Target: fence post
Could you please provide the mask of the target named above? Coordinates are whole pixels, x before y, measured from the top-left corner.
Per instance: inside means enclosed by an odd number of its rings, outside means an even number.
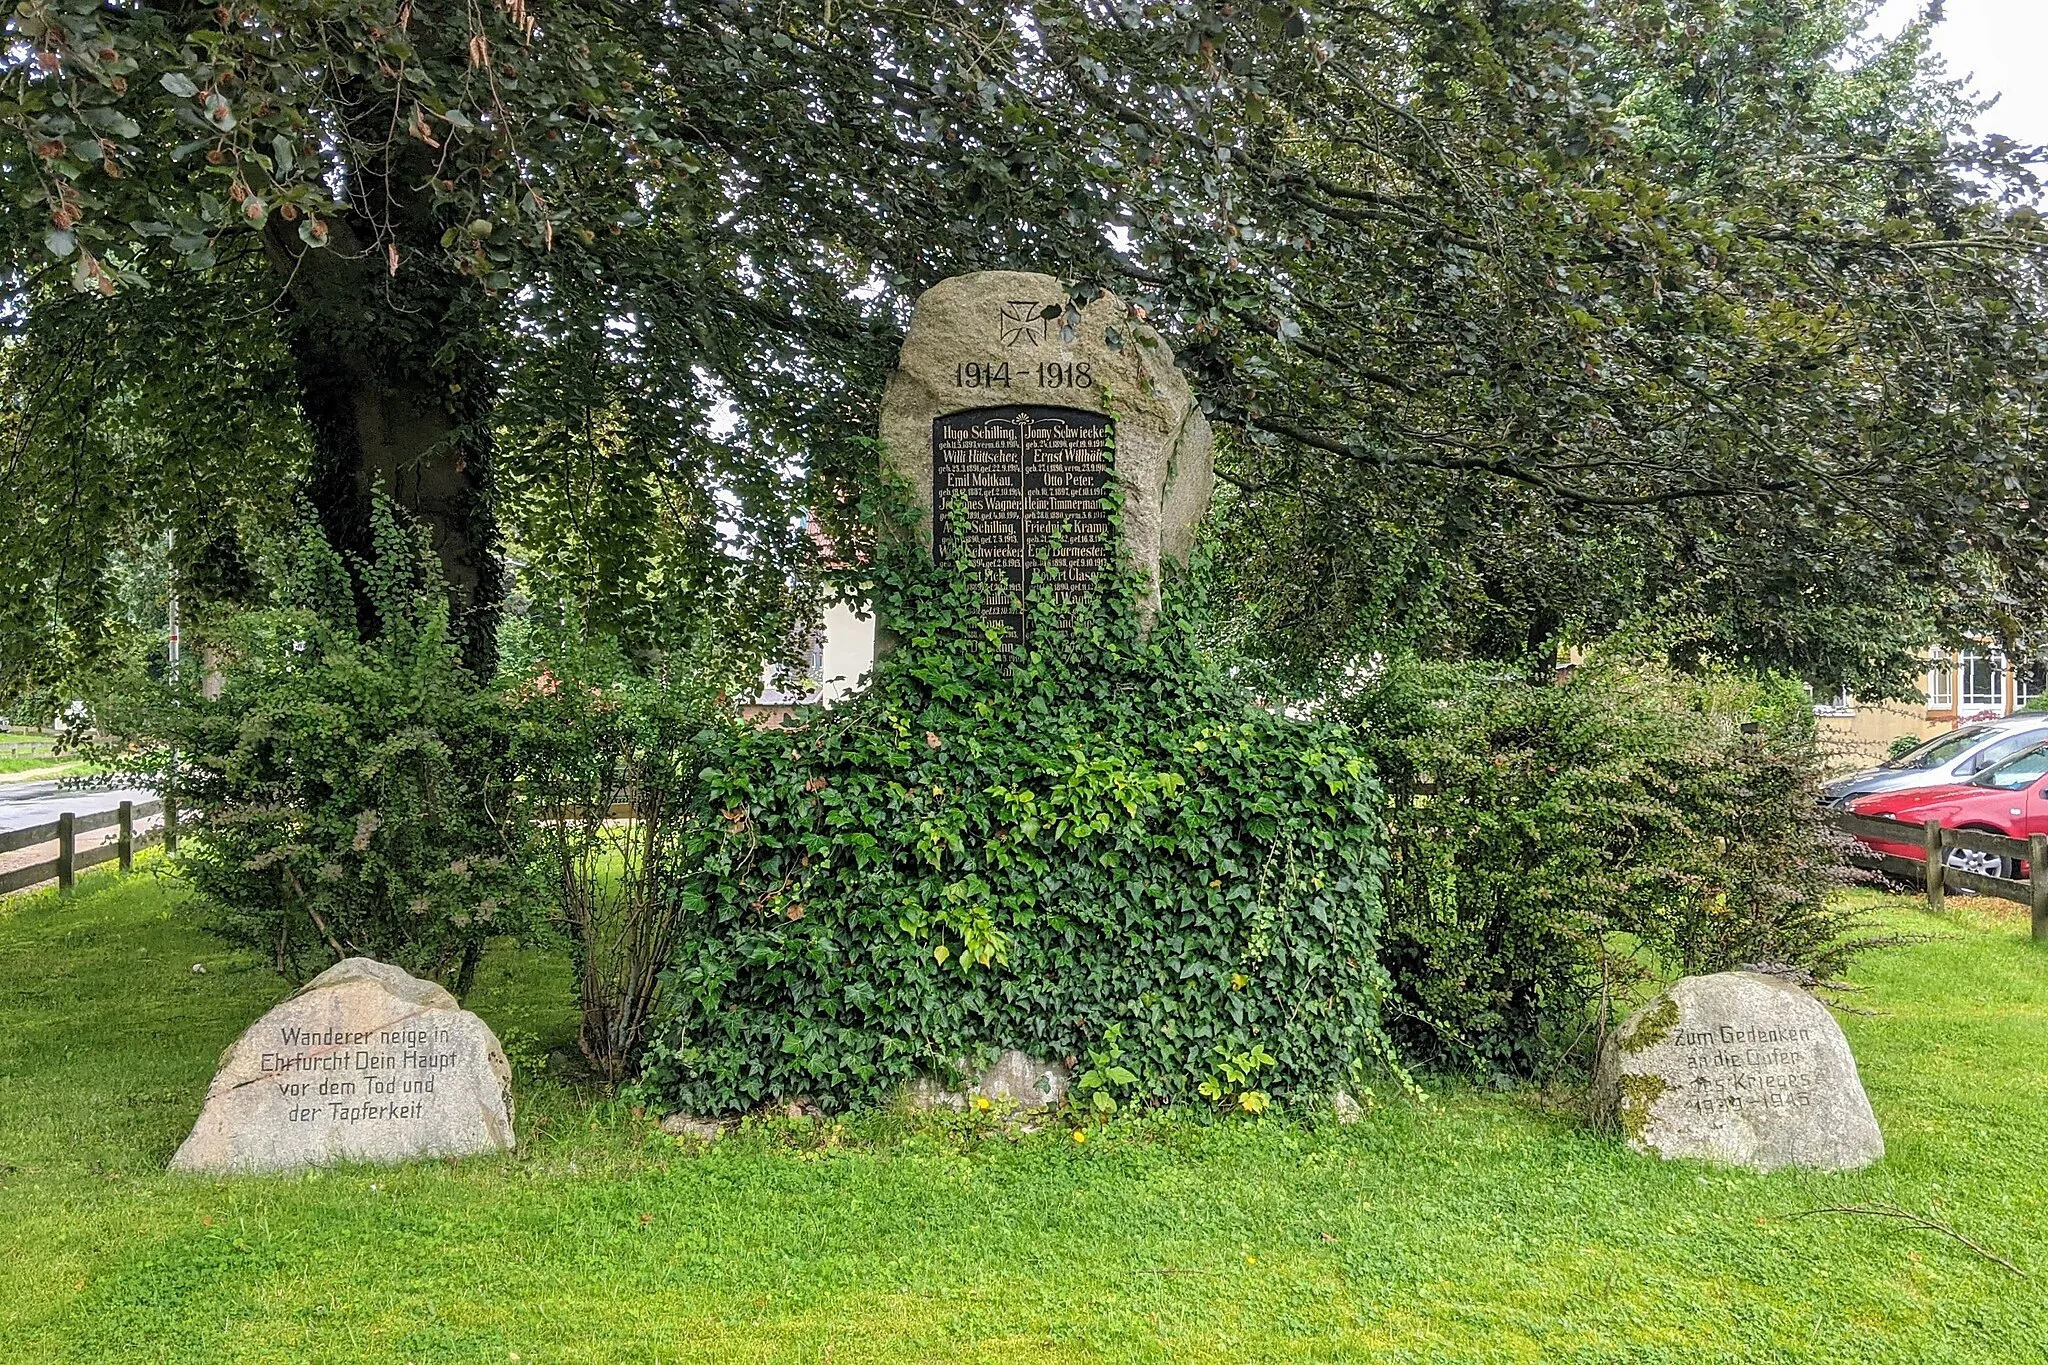
[[[1931,911],[1941,913],[1945,908],[1945,897],[1942,828],[1938,821],[1928,819],[1923,826],[1923,848],[1925,852],[1925,882],[1928,904]]]
[[[176,853],[178,842],[178,811],[174,792],[167,789],[162,795],[161,801],[162,811],[162,834],[165,853]]]
[[[57,877],[60,892],[71,890],[75,881],[75,815],[69,811],[58,814],[58,856]]]
[[[120,870],[124,873],[132,871],[134,847],[133,826],[133,800],[123,800],[118,807],[118,861]]]
[[[2030,835],[2028,856],[2032,939],[2037,942],[2048,942],[2048,833]]]

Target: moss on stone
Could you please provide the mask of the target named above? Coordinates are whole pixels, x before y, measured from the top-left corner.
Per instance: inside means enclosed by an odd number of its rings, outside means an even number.
[[[1679,1020],[1679,1010],[1674,1000],[1667,996],[1639,1018],[1634,1027],[1617,1040],[1621,1051],[1625,1055],[1633,1054],[1653,1046],[1665,1039]]]
[[[1669,1086],[1665,1078],[1652,1074],[1624,1074],[1619,1077],[1619,1097],[1617,1117],[1622,1134],[1631,1145],[1641,1146],[1643,1133],[1655,1104]]]

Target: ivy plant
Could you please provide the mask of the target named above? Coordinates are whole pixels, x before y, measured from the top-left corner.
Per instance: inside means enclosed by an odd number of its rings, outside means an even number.
[[[684,864],[702,913],[679,942],[643,1086],[660,1105],[716,1115],[800,1097],[834,1109],[884,1098],[904,1080],[1014,1048],[1079,1069],[1091,1106],[1193,1101],[1219,1055],[1270,1058],[1262,1083],[1280,1101],[1325,1091],[1376,1055],[1383,976],[1377,960],[1383,835],[1371,765],[1340,728],[1263,707],[1196,645],[1202,599],[1188,583],[1173,584],[1148,635],[1134,613],[1138,584],[1117,578],[1077,605],[1032,601],[1028,633],[1016,648],[980,616],[973,581],[888,537],[872,570],[879,610],[898,641],[859,698],[790,727],[720,736],[706,753],[702,797],[717,814]]]

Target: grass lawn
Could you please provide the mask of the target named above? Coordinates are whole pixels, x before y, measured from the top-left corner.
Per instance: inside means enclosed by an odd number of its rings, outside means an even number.
[[[1170,1124],[1073,1143],[1065,1134],[1010,1140],[877,1118],[836,1130],[780,1124],[709,1146],[679,1142],[535,1066],[574,1035],[562,965],[528,952],[495,954],[469,1003],[507,1037],[518,1059],[520,1153],[505,1159],[225,1181],[167,1177],[162,1167],[194,1118],[217,1053],[285,990],[259,963],[223,952],[176,917],[180,891],[147,863],[134,878],[89,878],[68,901],[47,893],[0,908],[0,1360],[553,1362],[966,1360],[2043,1361],[2048,1350],[2048,961],[2016,918],[1932,919],[1901,899],[1877,906],[1890,925],[1939,937],[1867,956],[1857,971],[1871,1015],[1844,1018],[1890,1149],[1886,1160],[1856,1176],[1754,1175],[1640,1158],[1519,1097],[1445,1093],[1423,1107],[1384,1101],[1363,1125],[1317,1130],[1282,1123]],[[1788,1217],[1815,1206],[1873,1201],[1930,1213],[2027,1270],[2023,1279],[1945,1237],[1869,1217]]]
[[[94,766],[67,755],[59,756],[54,750],[55,740],[47,737],[0,733],[0,781],[51,779],[84,775],[98,771]]]
[[[60,759],[50,754],[13,757],[0,757],[0,780],[39,780],[84,775],[95,770],[90,764]]]

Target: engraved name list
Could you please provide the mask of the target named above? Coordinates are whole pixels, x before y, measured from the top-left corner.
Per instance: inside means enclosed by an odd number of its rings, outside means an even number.
[[[1084,598],[1114,559],[1109,507],[1114,422],[1104,414],[1060,407],[1018,406],[976,409],[937,417],[932,424],[933,546],[940,563],[951,564],[962,552],[983,583],[983,618],[1003,623],[1010,646],[1022,640],[1026,620],[1021,604],[1034,589],[1048,584],[1056,601],[1071,602]]]

